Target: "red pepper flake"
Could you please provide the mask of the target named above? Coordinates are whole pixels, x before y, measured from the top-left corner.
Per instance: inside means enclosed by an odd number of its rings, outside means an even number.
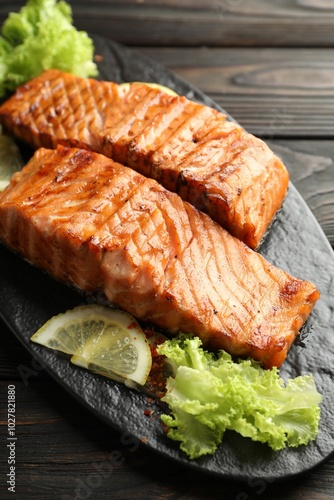
[[[142,437],[141,440],[142,443],[146,444],[147,440],[147,438],[146,437]]]
[[[150,328],[145,328],[144,332],[148,340],[150,338],[154,335],[154,330]]]
[[[155,331],[152,327],[146,326],[144,330],[145,335],[149,342],[152,358],[152,364],[148,379],[145,385],[148,392],[152,392],[156,396],[161,399],[164,395],[166,391],[166,385],[167,379],[170,374],[170,368],[166,364],[166,356],[158,354],[157,350],[157,346],[165,342],[166,338],[165,336]]]
[[[96,54],[95,56],[95,60],[98,62],[102,62],[104,58],[103,57],[102,55]]]
[[[153,410],[145,409],[144,414],[145,416],[149,416],[149,417],[153,414]]]

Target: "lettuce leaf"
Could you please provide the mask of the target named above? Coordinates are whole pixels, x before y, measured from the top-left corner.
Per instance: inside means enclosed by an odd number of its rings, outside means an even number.
[[[63,0],[30,0],[17,12],[11,12],[2,27],[0,41],[0,97],[14,90],[20,85],[40,74],[46,69],[55,68],[85,77],[97,75],[97,68],[93,60],[94,48],[93,43],[86,32],[76,30],[72,23],[72,14],[71,7]]]
[[[270,370],[262,369],[259,363],[251,360],[241,360],[233,361],[231,356],[222,350],[217,355],[204,350],[199,338],[181,334],[179,337],[167,341],[158,347],[158,353],[166,356],[174,367],[174,375],[168,378],[166,394],[161,400],[168,404],[171,413],[162,415],[162,420],[169,429],[167,435],[172,439],[180,442],[180,448],[192,459],[215,452],[223,437],[226,430],[233,430],[245,437],[268,444],[275,452],[287,446],[295,447],[306,444],[317,436],[322,396],[317,391],[312,375],[300,376],[285,383],[280,376],[277,367]]]

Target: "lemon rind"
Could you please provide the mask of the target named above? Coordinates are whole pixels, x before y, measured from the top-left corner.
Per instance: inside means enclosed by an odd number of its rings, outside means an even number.
[[[128,380],[132,381],[140,385],[144,385],[151,369],[152,359],[150,347],[145,335],[137,321],[131,315],[124,311],[118,309],[114,309],[100,305],[94,304],[79,306],[57,315],[48,320],[31,338],[32,341],[43,346],[71,355],[71,359],[72,363],[105,376],[124,383]],[[50,345],[51,340],[58,340],[54,332],[69,325],[72,321],[80,320],[80,322],[90,320],[88,319],[108,321],[112,323],[120,325],[122,329],[126,330],[139,354],[139,362],[135,370],[129,374],[125,374],[117,370],[106,369],[102,364],[97,365],[90,362],[88,358],[83,355],[84,351],[85,343],[81,343],[74,351],[63,345],[60,348]],[[91,336],[87,335],[86,342],[91,340]]]

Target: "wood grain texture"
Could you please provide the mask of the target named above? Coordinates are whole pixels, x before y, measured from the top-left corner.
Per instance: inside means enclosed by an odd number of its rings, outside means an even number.
[[[251,133],[267,138],[286,137],[334,138],[334,62],[332,50],[324,49],[297,49],[211,48],[203,47],[198,49],[184,48],[180,49],[170,48],[140,48],[142,52],[166,66],[210,96]]]
[[[76,0],[70,0],[73,10],[75,23],[79,29],[88,30],[128,45],[143,45],[196,46],[200,45],[217,46],[271,46],[282,47],[286,46],[325,47],[334,44],[334,6],[332,0],[282,0],[275,2],[268,0],[210,0],[206,2],[199,0]],[[4,19],[8,12],[17,10],[26,2],[4,0],[0,6],[0,23]]]
[[[307,141],[277,140],[271,145],[276,153],[280,156],[288,167],[292,182],[294,183],[318,221],[332,246],[334,249],[334,141]]]
[[[248,48],[184,48],[187,42],[181,38],[178,43],[183,44],[183,48],[141,47],[141,51],[175,71],[181,76],[207,93],[241,123],[246,129],[255,134],[266,138],[283,137],[311,137],[332,138],[334,134],[334,64],[332,49],[317,49],[313,48],[293,49],[254,48],[254,41],[250,39]],[[143,34],[145,41],[139,42],[134,35],[155,9],[158,14],[154,14],[154,23],[160,30],[166,19],[178,19],[187,26],[187,18],[184,13],[184,9],[194,10],[202,18],[206,18],[207,11],[212,14],[214,1],[203,9],[199,1],[192,3],[188,1],[178,2],[137,2],[128,0],[122,3],[104,0],[97,5],[91,1],[80,2],[72,1],[73,12],[80,16],[82,12],[87,12],[87,20],[81,24],[75,19],[76,24],[80,27],[125,43],[151,45],[162,44],[160,38],[152,35],[152,30],[146,27]],[[251,17],[263,19],[264,13],[269,11],[275,21],[285,11],[289,14],[296,44],[303,46],[300,35],[293,24],[297,14],[304,18],[315,20],[315,25],[319,28],[319,15],[325,16],[332,25],[332,30],[334,34],[334,7],[329,9],[329,1],[323,0],[319,3],[306,0],[295,2],[282,2],[278,5],[262,1],[248,2],[233,0],[224,2],[230,8],[241,8]],[[121,28],[122,33],[129,33],[129,38],[125,40],[118,37],[110,22],[113,18],[115,9],[123,12],[123,17],[129,21],[133,8],[137,13],[136,27]],[[6,16],[9,10],[18,9],[22,2],[2,2],[0,6],[0,20]],[[309,28],[305,26],[303,31],[310,41]],[[177,36],[177,24],[173,23],[172,33]],[[242,40],[240,32],[237,40]],[[186,29],[182,30],[186,37]],[[210,27],[213,22],[210,17]]]

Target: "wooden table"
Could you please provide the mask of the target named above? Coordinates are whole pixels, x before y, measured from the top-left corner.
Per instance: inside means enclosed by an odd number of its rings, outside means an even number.
[[[277,3],[266,0],[214,0],[207,2],[196,0],[103,0],[98,2],[71,0],[76,27],[116,40],[137,49],[170,68],[213,98],[249,131],[268,140],[289,166],[292,180],[310,207],[330,242],[334,246],[334,58],[334,6],[332,0],[283,0]],[[0,347],[0,430],[1,434],[0,467],[1,474],[0,498],[15,498],[7,489],[6,476],[8,470],[5,438],[7,431],[7,388],[14,384],[16,392],[16,431],[18,438],[16,453],[16,499],[127,499],[141,497],[145,499],[265,499],[322,500],[334,498],[334,457],[328,460],[304,476],[273,485],[254,480],[244,484],[224,481],[205,474],[201,475],[167,460],[142,445],[134,447],[122,442],[121,436],[84,409],[57,385],[26,352],[5,325],[0,321],[2,341]],[[0,23],[11,10],[18,10],[24,2],[2,1],[0,7]],[[109,457],[117,449],[120,457],[111,469]]]

